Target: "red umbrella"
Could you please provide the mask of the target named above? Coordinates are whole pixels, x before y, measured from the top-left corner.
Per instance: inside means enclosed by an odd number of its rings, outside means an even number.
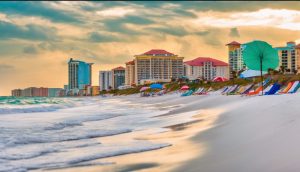
[[[189,90],[189,86],[185,85],[181,87],[181,90]]]
[[[213,82],[222,82],[227,81],[229,80],[223,77],[218,76],[217,78],[216,76],[213,80]]]

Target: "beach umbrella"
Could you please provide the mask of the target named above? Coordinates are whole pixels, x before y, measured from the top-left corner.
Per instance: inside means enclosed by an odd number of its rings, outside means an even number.
[[[229,80],[223,77],[217,76],[219,77],[216,77],[211,81],[216,82],[223,82]]]
[[[263,79],[262,74],[263,76],[263,71],[268,71],[268,69],[275,69],[277,68],[279,63],[279,59],[277,51],[270,45],[266,42],[257,40],[252,42],[244,44],[243,56],[243,60],[245,64],[249,69],[254,70],[259,70],[260,72],[262,83],[263,85]],[[263,92],[262,90],[262,94],[263,96]]]
[[[150,87],[152,89],[163,89],[163,86],[160,84],[154,83],[156,84],[151,84]]]
[[[150,88],[151,87],[142,87],[140,90],[140,92],[146,91],[146,90]]]
[[[189,90],[189,86],[185,85],[181,87],[181,90]]]
[[[262,73],[258,70],[247,70],[245,71],[240,74],[240,78],[248,78],[258,76],[262,75],[260,74]],[[265,71],[261,72],[263,73],[263,75],[268,73]]]

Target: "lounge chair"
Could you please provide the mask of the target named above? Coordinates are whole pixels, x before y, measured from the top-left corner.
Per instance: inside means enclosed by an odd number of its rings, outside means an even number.
[[[280,94],[284,94],[288,93],[288,92],[293,85],[294,82],[289,82],[287,86],[280,92],[278,93]]]
[[[180,95],[183,96],[188,96],[192,95],[193,91],[194,90],[189,90]]]
[[[293,85],[288,92],[289,93],[294,93],[298,90],[300,86],[299,81],[295,81]]]
[[[280,90],[281,85],[277,83],[274,83],[270,89],[270,90],[265,92],[264,95],[273,95],[279,90]]]

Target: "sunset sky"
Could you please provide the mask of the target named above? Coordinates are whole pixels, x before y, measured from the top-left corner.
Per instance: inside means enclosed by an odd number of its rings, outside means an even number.
[[[86,1],[82,2],[75,1],[69,2],[0,2],[0,95],[10,95],[10,90],[16,88],[23,88],[32,86],[61,87],[67,83],[67,61],[71,58],[95,63],[93,67],[93,84],[98,86],[98,70],[107,70],[120,65],[132,59],[134,55],[142,53],[151,49],[163,49],[182,56],[187,60],[202,56],[218,58],[227,62],[227,48],[225,44],[234,40],[242,43],[254,40],[264,40],[275,46],[284,46],[287,41],[295,41],[300,44],[300,2],[186,2],[90,2]]]

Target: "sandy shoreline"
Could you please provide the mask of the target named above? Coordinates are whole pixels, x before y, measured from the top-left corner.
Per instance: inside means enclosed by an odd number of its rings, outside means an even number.
[[[85,167],[81,168],[63,169],[60,171],[169,171],[202,171],[206,172],[231,171],[298,171],[300,167],[297,163],[298,158],[300,158],[300,149],[297,148],[300,143],[298,131],[300,131],[300,119],[298,106],[300,102],[300,94],[297,93],[292,95],[258,96],[254,97],[229,96],[225,96],[218,94],[198,96],[180,97],[179,94],[167,95],[159,97],[141,98],[136,95],[119,98],[132,103],[150,104],[157,108],[168,107],[173,108],[170,112],[154,118],[165,118],[183,113],[193,113],[194,121],[166,127],[172,130],[153,135],[148,135],[143,132],[138,132],[123,134],[113,138],[122,140],[127,137],[134,139],[143,139],[155,142],[160,141],[166,142],[172,144],[171,146],[156,150],[101,159],[110,162],[117,162],[113,165]],[[109,142],[111,138],[101,138],[101,142]]]

